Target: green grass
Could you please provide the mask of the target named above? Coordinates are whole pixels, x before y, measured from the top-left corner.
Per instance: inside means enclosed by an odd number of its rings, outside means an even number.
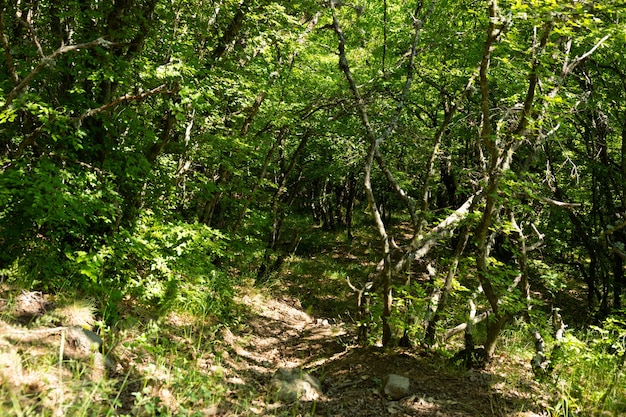
[[[111,358],[114,369],[108,369],[105,377],[95,375],[93,357],[67,357],[61,333],[24,342],[0,336],[0,416],[47,416],[68,415],[80,417],[121,416],[185,416],[210,414],[223,400],[228,389],[223,373],[215,372],[221,365],[218,333],[223,326],[214,316],[178,310],[156,319],[141,318],[146,311],[128,309],[124,314],[129,318],[118,321],[114,328],[106,327],[100,322],[100,332],[104,342],[104,352]],[[3,310],[1,325],[8,329],[20,329],[9,311],[16,302],[13,298]],[[53,314],[54,310],[32,320],[21,329],[38,328],[47,323],[46,315]],[[67,298],[67,294],[60,296],[55,299]]]
[[[624,362],[623,339],[617,344],[613,343],[607,348],[598,337],[598,331],[591,329],[579,333],[578,338],[574,333],[567,334],[562,345],[562,351],[553,373],[554,404],[551,411],[553,416],[590,415],[622,416],[626,414],[626,368]]]
[[[626,368],[623,357],[626,338],[625,328],[616,325],[614,321],[609,320],[600,327],[592,327],[581,330],[567,330],[559,348],[549,333],[551,329],[547,328],[542,331],[545,335],[548,356],[552,361],[548,372],[540,378],[535,378],[532,383],[544,393],[533,400],[544,404],[545,410],[553,417],[590,416],[626,416]],[[533,392],[527,387],[518,387],[518,381],[528,380],[532,376],[529,363],[535,353],[531,334],[527,325],[520,321],[512,324],[502,333],[498,353],[499,359],[492,370],[504,379],[506,385],[527,393]]]

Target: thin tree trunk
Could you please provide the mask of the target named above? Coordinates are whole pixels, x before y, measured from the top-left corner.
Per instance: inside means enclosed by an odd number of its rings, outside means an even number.
[[[425,320],[425,343],[431,345],[434,343],[436,326],[440,318],[442,313],[447,306],[448,299],[452,290],[452,286],[457,270],[461,255],[464,251],[470,235],[470,227],[464,226],[461,231],[460,237],[453,256],[453,260],[450,266],[444,283],[442,287],[434,289],[429,301],[430,305]]]
[[[280,130],[276,139],[272,144],[264,160],[261,171],[258,176],[249,195],[244,201],[242,208],[241,208],[236,222],[233,228],[233,233],[236,234],[242,223],[249,205],[263,181],[267,173],[267,169],[272,158],[275,152],[282,144],[282,142],[288,132],[288,128],[284,125]]]
[[[348,195],[346,207],[346,216],[345,220],[347,232],[347,236],[349,240],[353,239],[352,231],[353,213],[357,190],[357,184],[354,173],[350,173],[348,183]]]
[[[364,172],[364,186],[369,208],[379,234],[382,250],[382,256],[385,265],[383,269],[383,310],[382,314],[383,334],[383,345],[387,345],[392,339],[391,329],[388,319],[390,315],[393,301],[391,280],[392,276],[391,255],[391,239],[387,232],[386,227],[375,199],[371,181],[371,173],[374,159],[376,159],[388,180],[402,200],[406,202],[410,213],[414,212],[407,195],[384,164],[383,160],[379,153],[380,144],[391,135],[397,125],[400,115],[403,110],[413,78],[413,65],[417,49],[417,43],[423,22],[419,19],[416,23],[410,58],[407,67],[407,75],[401,97],[397,104],[395,113],[387,127],[380,136],[376,134],[369,120],[368,111],[351,72],[346,53],[346,41],[338,20],[335,9],[336,5],[335,0],[331,0],[330,5],[333,16],[333,27],[338,39],[339,59],[339,66],[347,80],[356,102],[358,112],[369,139],[369,147],[366,158]],[[431,14],[436,0],[432,0],[427,16]],[[419,1],[415,14],[416,19],[422,5]]]
[[[488,363],[491,359],[495,351],[500,333],[503,326],[509,319],[510,315],[506,313],[500,313],[493,318],[493,321],[489,320],[488,325],[487,331],[487,335],[484,348],[485,350],[485,359]]]
[[[267,247],[265,251],[264,260],[257,272],[257,276],[262,279],[269,273],[280,267],[280,263],[275,262],[271,262],[272,253],[275,249],[281,234],[284,217],[284,209],[283,205],[289,205],[294,198],[297,192],[296,187],[292,187],[289,191],[286,187],[288,179],[293,172],[305,148],[311,132],[309,131],[303,135],[297,148],[291,156],[288,166],[284,170],[281,174],[277,185],[277,189],[272,200],[272,206],[273,220]]]

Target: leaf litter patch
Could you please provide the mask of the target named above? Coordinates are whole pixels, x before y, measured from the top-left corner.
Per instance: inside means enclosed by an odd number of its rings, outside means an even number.
[[[246,400],[254,404],[252,411],[258,415],[382,416],[386,415],[415,416],[539,416],[537,396],[509,390],[497,373],[498,359],[484,371],[463,371],[449,367],[444,358],[421,349],[384,349],[376,347],[360,347],[354,344],[349,328],[343,323],[329,324],[328,320],[316,318],[301,310],[293,300],[267,297],[259,294],[243,294],[237,301],[247,308],[242,328],[234,331],[226,330],[224,336],[226,359],[223,365],[231,378],[256,386],[256,394]],[[272,380],[285,369],[298,370],[321,381],[322,394],[314,401],[281,402],[272,390]],[[389,374],[401,375],[411,381],[405,397],[397,399],[386,397],[383,392],[383,382]],[[228,408],[220,408],[218,415],[231,415]]]

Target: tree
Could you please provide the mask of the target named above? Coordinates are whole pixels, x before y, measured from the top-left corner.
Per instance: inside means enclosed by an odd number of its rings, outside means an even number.
[[[215,271],[236,253],[246,252],[246,266],[263,282],[298,245],[304,228],[293,219],[304,214],[321,227],[353,233],[355,204],[364,199],[376,236],[377,268],[350,282],[365,308],[371,295],[379,294],[383,344],[417,338],[431,345],[464,328],[469,352],[480,337],[488,359],[494,352],[500,330],[517,314],[533,321],[530,285],[546,286],[545,300],[558,285],[535,270],[534,255],[546,263],[579,270],[589,291],[589,303],[603,314],[621,308],[624,285],[625,126],[623,120],[624,76],[621,49],[626,37],[619,23],[624,13],[618,2],[491,1],[479,7],[472,1],[345,3],[250,1],[115,1],[106,4],[47,0],[0,3],[1,61],[0,257],[2,268],[18,268],[42,287],[77,286],[103,291],[149,287],[164,300],[200,274],[173,272],[181,245],[207,238],[208,269]],[[567,253],[566,265],[544,253]],[[475,332],[481,319],[486,323],[485,335]],[[466,313],[453,308],[452,300],[468,307]],[[228,238],[232,250],[228,256],[221,245]],[[465,321],[446,334],[441,327]]]

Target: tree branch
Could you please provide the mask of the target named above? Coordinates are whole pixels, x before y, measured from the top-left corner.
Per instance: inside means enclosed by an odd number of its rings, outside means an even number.
[[[563,64],[562,70],[555,85],[552,90],[548,95],[548,97],[553,98],[557,95],[559,91],[561,86],[565,80],[574,69],[581,63],[591,56],[604,42],[610,38],[610,34],[605,36],[601,39],[589,50],[580,56],[574,58],[572,62],[568,64],[570,51],[571,43],[568,44],[566,52],[566,57]]]
[[[126,94],[108,103],[94,109],[90,109],[79,116],[69,119],[74,122],[76,126],[80,126],[83,120],[105,111],[120,104],[132,101],[140,101],[150,96],[165,91],[167,93],[173,93],[177,89],[165,90],[166,84],[161,84],[159,86],[136,95]]]
[[[335,11],[335,0],[330,0],[330,4],[332,11],[333,23],[333,27],[338,39],[339,65],[344,74],[355,99],[358,112],[370,143],[370,148],[366,157],[364,181],[365,191],[370,211],[373,217],[378,231],[383,241],[387,241],[387,232],[379,210],[378,209],[371,185],[371,170],[376,150],[385,137],[377,138],[371,125],[369,120],[369,116],[363,99],[356,84],[350,68],[346,53],[346,40]]]
[[[581,63],[592,55],[603,43],[609,39],[611,35],[609,33],[600,40],[588,51],[580,56],[575,58],[569,65],[564,65],[562,72],[562,76],[563,78],[567,76],[574,69]]]
[[[466,322],[458,325],[453,328],[447,330],[443,337],[444,341],[466,330],[468,323]],[[481,313],[477,316],[472,319],[472,324],[476,324],[481,322],[488,318],[491,312],[492,311],[486,312]]]
[[[24,88],[26,88],[39,72],[47,66],[50,66],[58,56],[77,50],[94,48],[100,46],[109,48],[112,44],[112,43],[102,38],[95,39],[97,40],[75,45],[62,46],[49,55],[41,59],[38,65],[15,87],[8,94],[5,102],[0,110],[6,109]]]
[[[573,209],[573,208],[581,205],[580,203],[576,203],[566,202],[556,200],[546,197],[542,197],[539,199],[543,202],[556,207],[564,208],[569,210]]]
[[[31,24],[19,16],[18,15],[17,19],[19,23],[26,27],[30,34],[33,42],[37,50],[38,54],[41,59],[45,58],[41,45],[36,34],[35,30]]]
[[[498,151],[491,137],[490,114],[489,104],[490,102],[487,75],[489,70],[491,59],[491,53],[497,40],[502,32],[503,26],[499,19],[500,19],[496,0],[489,1],[489,24],[487,32],[487,38],[484,45],[479,74],[481,97],[481,106],[482,124],[480,134],[480,138],[489,151],[492,157],[492,163],[495,163],[495,157]]]
[[[415,26],[407,68],[407,75],[400,98],[397,103],[395,111],[390,122],[381,135],[377,136],[370,124],[367,109],[351,72],[345,50],[345,39],[337,17],[334,12],[336,5],[334,0],[330,3],[333,10],[333,27],[339,41],[338,49],[340,58],[339,65],[344,74],[354,96],[359,114],[370,142],[370,150],[371,154],[366,160],[366,193],[371,210],[378,211],[373,195],[367,184],[373,161],[375,159],[389,182],[408,209],[414,224],[418,221],[415,216],[415,203],[402,188],[385,163],[379,151],[380,144],[393,133],[397,126],[399,118],[404,108],[407,97],[411,87],[414,75],[413,71],[419,38],[424,22],[433,12],[437,0],[432,0],[428,9],[423,19],[416,19],[421,7],[421,2],[419,2],[415,12]],[[379,214],[372,212],[380,234],[387,236]]]
[[[481,65],[479,64],[474,71],[461,94],[452,103],[449,109],[445,112],[443,121],[435,134],[433,147],[425,172],[425,177],[422,186],[421,193],[420,216],[417,222],[417,234],[421,233],[422,229],[422,223],[425,217],[429,202],[429,196],[430,184],[433,174],[435,161],[439,152],[439,148],[447,129],[458,109],[461,102],[466,99],[473,88],[476,79],[479,75]]]
[[[2,38],[2,42],[5,52],[5,57],[9,74],[12,80],[15,84],[19,84],[19,78],[15,69],[10,49],[11,49],[10,44],[7,37],[4,32],[4,28],[3,9],[0,9],[0,34]]]
[[[427,234],[416,237],[411,243],[402,258],[398,261],[394,267],[395,272],[401,271],[409,260],[416,260],[423,257],[442,239],[451,235],[456,225],[468,215],[476,197],[483,193],[481,190],[468,198],[461,206],[428,232]]]
[[[541,37],[537,46],[533,45],[533,49],[537,50],[534,57],[529,77],[529,83],[527,93],[523,105],[523,111],[518,122],[516,127],[512,133],[516,135],[522,133],[528,124],[528,121],[530,117],[535,97],[536,88],[539,83],[539,76],[537,72],[541,64],[540,60],[537,56],[545,47],[553,27],[552,21],[550,21],[545,23],[542,31]]]

